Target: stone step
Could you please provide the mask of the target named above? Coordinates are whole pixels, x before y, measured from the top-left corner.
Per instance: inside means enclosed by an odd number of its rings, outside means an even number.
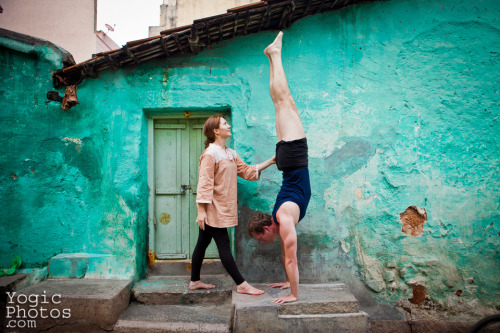
[[[290,290],[281,290],[277,288],[269,288],[265,285],[255,285],[255,287],[265,290],[265,294],[258,296],[242,295],[233,290],[232,304],[234,309],[233,324],[233,332],[333,332],[368,332],[369,326],[368,314],[359,311],[358,302],[345,285],[338,283],[334,284],[305,284],[299,286],[299,300],[295,302],[282,304],[273,304],[271,299],[289,294]]]
[[[231,310],[231,306],[229,302],[222,306],[220,305],[148,305],[133,303],[123,314],[115,325],[113,332],[128,333],[184,332],[230,333]]]
[[[146,280],[142,280],[136,283],[132,289],[133,299],[137,302],[150,305],[175,305],[198,304],[212,304],[229,303],[231,298],[234,281],[227,275],[203,275],[201,280],[206,283],[213,284],[217,288],[205,290],[191,290],[187,287],[190,281],[190,276],[151,276]]]
[[[283,332],[318,332],[355,333],[364,333],[369,332],[369,317],[367,313],[363,312],[356,313],[319,314],[299,315],[279,315],[280,321],[282,324]]]
[[[11,293],[17,290],[19,284],[26,278],[27,274],[14,274],[16,275],[6,276],[0,277],[0,328],[4,328],[6,326],[5,322],[6,316],[7,296],[7,292]]]
[[[130,292],[131,280],[87,279],[50,279],[17,291],[15,295],[11,293],[12,299],[7,298],[7,321],[9,321],[9,310],[12,322],[8,322],[7,328],[24,327],[31,327],[31,331],[38,331],[49,330],[53,332],[66,332],[70,331],[81,332],[99,332],[112,329],[119,317],[128,308],[130,301]]]
[[[149,277],[158,276],[183,276],[191,274],[191,260],[157,260],[149,267],[148,274]],[[202,273],[206,275],[214,275],[227,274],[220,260],[218,259],[205,259],[203,262]]]
[[[359,310],[358,302],[354,296],[349,291],[347,287],[343,284],[338,283],[336,284],[312,284],[302,285],[299,301],[285,304],[278,307],[278,311],[280,315],[319,314],[350,313],[357,313]],[[267,291],[272,298],[288,295],[291,291],[277,288],[272,288]]]

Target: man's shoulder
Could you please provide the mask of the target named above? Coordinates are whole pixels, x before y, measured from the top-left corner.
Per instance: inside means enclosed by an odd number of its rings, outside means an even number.
[[[295,233],[296,233],[296,226],[292,219],[284,219],[284,220],[277,223],[276,223],[278,227],[278,233],[282,239],[281,235],[282,236],[285,236],[292,232]]]

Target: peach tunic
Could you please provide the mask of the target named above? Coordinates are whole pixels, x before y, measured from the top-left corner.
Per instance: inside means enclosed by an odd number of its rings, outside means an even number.
[[[210,227],[225,228],[238,225],[237,210],[237,176],[249,180],[259,180],[259,174],[258,165],[247,165],[240,159],[234,150],[227,148],[223,148],[215,144],[210,144],[200,157],[199,162],[199,176],[196,203],[206,203],[207,223]]]

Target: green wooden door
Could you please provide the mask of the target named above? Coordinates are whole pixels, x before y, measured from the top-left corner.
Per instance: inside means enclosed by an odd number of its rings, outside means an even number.
[[[184,119],[159,119],[154,121],[154,157],[155,189],[155,238],[156,258],[161,259],[189,259],[196,244],[198,233],[196,198],[196,191],[198,176],[198,160],[204,148],[204,137],[202,133],[202,129],[205,119]],[[218,258],[218,252],[213,241],[206,252],[205,258]]]

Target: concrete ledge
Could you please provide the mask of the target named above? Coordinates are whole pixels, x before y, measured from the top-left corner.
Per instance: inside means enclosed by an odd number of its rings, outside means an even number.
[[[129,306],[131,280],[95,280],[75,279],[69,280],[59,279],[57,280],[48,280],[21,290],[12,295],[11,301],[7,300],[7,321],[12,320],[13,325],[21,318],[35,325],[37,331],[50,329],[78,327],[83,331],[88,332],[100,329],[111,330],[119,317]]]
[[[117,267],[117,261],[116,256],[107,254],[75,253],[70,254],[61,254],[54,257],[49,261],[48,270],[49,278],[54,279],[63,278],[61,279],[76,278],[91,278],[95,279],[110,278],[118,278],[122,276],[127,276],[126,272],[122,271],[120,267]]]

